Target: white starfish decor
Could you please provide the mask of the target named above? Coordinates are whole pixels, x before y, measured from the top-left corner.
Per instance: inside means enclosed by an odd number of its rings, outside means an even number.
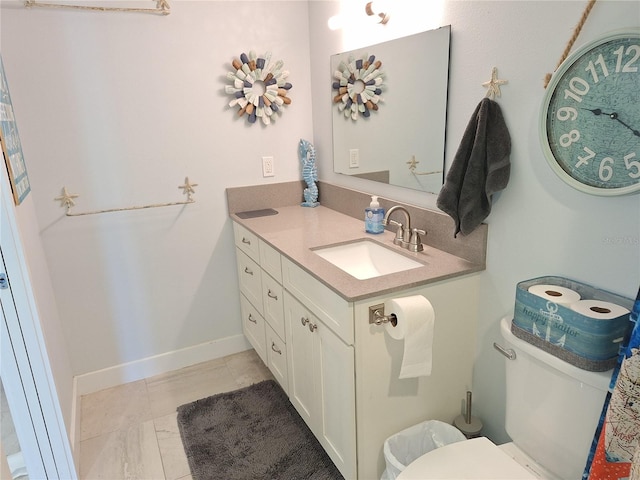
[[[194,184],[190,183],[189,179],[190,178],[186,177],[185,178],[184,184],[178,187],[179,188],[183,190],[183,194],[187,195],[187,201],[193,201],[192,195],[196,192],[195,191],[194,187],[196,187],[199,185],[194,183]]]
[[[508,80],[498,79],[497,67],[493,67],[490,80],[481,84],[488,89],[486,96],[492,100],[501,96],[500,85],[508,84]]]
[[[63,186],[62,191],[62,195],[55,198],[54,200],[60,201],[61,202],[61,206],[65,206],[68,210],[75,205],[75,203],[73,199],[78,197],[80,195],[76,194],[71,194],[67,192],[66,186]]]

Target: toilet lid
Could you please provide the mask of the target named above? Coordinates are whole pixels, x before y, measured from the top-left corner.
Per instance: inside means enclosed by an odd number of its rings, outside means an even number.
[[[424,454],[409,465],[398,475],[397,480],[456,479],[456,480],[469,479],[506,480],[537,479],[535,475],[516,462],[498,447],[485,437],[480,437],[474,439],[453,443]]]

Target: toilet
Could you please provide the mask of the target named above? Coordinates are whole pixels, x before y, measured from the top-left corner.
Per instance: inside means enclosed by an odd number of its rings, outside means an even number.
[[[410,464],[398,475],[397,480],[420,479],[533,479],[568,480],[581,478],[604,403],[612,372],[591,372],[576,367],[514,336],[511,332],[511,317],[504,317],[499,324],[504,342],[501,346],[516,353],[513,360],[506,357],[506,430],[513,442],[497,446],[484,437],[466,440],[441,447],[423,455]]]

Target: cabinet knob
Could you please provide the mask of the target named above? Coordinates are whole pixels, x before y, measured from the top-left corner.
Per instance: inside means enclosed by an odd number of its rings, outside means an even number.
[[[278,296],[272,293],[272,292],[269,288],[267,296],[275,300],[278,300]]]
[[[310,323],[309,322],[308,327],[311,333],[312,332],[313,332],[317,329],[317,325],[315,324]]]
[[[274,342],[272,342],[271,350],[280,355],[282,355],[282,353],[280,349],[278,348]]]
[[[310,320],[308,318],[302,317],[300,318],[302,326],[305,326],[310,323]]]
[[[248,316],[248,320],[253,323],[257,324],[257,320],[254,319],[250,313]]]

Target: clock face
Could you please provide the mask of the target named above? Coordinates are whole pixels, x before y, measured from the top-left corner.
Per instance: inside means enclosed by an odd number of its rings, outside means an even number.
[[[640,191],[640,29],[610,34],[579,49],[565,61],[554,75],[547,89],[541,114],[541,138],[547,159],[556,173],[570,185],[584,192],[599,195],[621,195]]]

